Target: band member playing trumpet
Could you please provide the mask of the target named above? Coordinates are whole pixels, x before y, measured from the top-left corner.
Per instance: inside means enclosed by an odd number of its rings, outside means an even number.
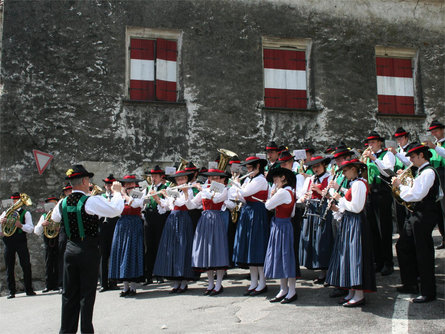
[[[394,170],[395,160],[394,154],[387,150],[383,149],[383,144],[385,139],[373,130],[370,135],[364,140],[368,145],[368,149],[363,152],[363,157],[367,165],[368,173],[368,181],[370,188],[370,193],[368,198],[366,210],[367,218],[370,224],[372,232],[376,266],[376,272],[380,272],[383,276],[392,274],[394,270],[392,247],[392,234],[393,230],[392,215],[392,205],[393,201],[391,188],[382,181],[382,177],[386,182],[390,182],[388,174],[384,171],[385,169]]]
[[[436,171],[428,162],[432,155],[426,146],[419,144],[409,150],[407,154],[414,166],[418,168],[412,187],[404,185],[401,185],[401,181],[395,177],[392,180],[392,185],[400,188],[400,196],[404,201],[415,203],[413,211],[408,213],[402,233],[396,245],[397,255],[399,262],[402,286],[396,289],[403,293],[418,293],[418,288],[417,283],[420,276],[420,295],[412,300],[416,303],[424,303],[434,300],[436,296],[434,257],[434,249],[432,235],[433,228],[439,223],[443,223],[444,216],[439,200],[440,194],[440,181]]]
[[[203,211],[198,223],[194,236],[192,254],[192,267],[201,271],[206,271],[208,278],[208,286],[203,294],[212,296],[220,294],[223,290],[222,282],[225,270],[230,265],[229,258],[228,243],[226,225],[222,209],[224,202],[228,197],[226,188],[220,193],[215,193],[209,190],[208,187],[203,189],[200,185],[197,185],[199,192],[195,197],[189,200],[195,206],[202,205]],[[208,182],[215,182],[223,184],[227,175],[222,170],[214,169],[209,169],[208,172],[201,174],[208,177]],[[215,284],[214,279],[215,270],[217,279]]]
[[[272,197],[266,201],[265,206],[267,210],[276,210],[271,222],[271,231],[267,249],[264,267],[264,271],[267,278],[280,279],[280,290],[276,296],[270,300],[271,303],[280,302],[283,304],[289,303],[297,299],[297,294],[295,290],[296,281],[296,277],[300,275],[300,269],[296,265],[294,246],[294,233],[291,218],[294,214],[295,198],[294,188],[296,179],[294,174],[290,169],[280,168],[275,168],[268,173],[267,179],[274,182],[275,188],[272,192]]]
[[[3,236],[4,250],[4,257],[6,268],[7,284],[9,292],[7,299],[15,298],[16,288],[15,275],[14,271],[17,252],[23,272],[25,289],[26,295],[31,296],[35,295],[32,285],[32,277],[31,266],[26,234],[31,234],[34,229],[30,212],[22,207],[17,210],[18,215],[15,224],[17,230],[10,236]],[[20,193],[16,192],[11,195],[14,205],[20,200]],[[0,221],[2,225],[6,223],[7,219],[5,216],[7,211],[4,211],[0,217]]]
[[[263,269],[269,236],[270,226],[267,216],[267,211],[264,204],[268,196],[268,183],[264,175],[264,169],[267,164],[266,160],[251,155],[241,164],[246,166],[250,175],[240,188],[233,186],[229,191],[236,192],[238,199],[245,203],[241,209],[240,215],[235,236],[233,259],[234,263],[239,266],[248,266],[250,270],[250,276],[251,280],[250,285],[244,295],[247,296],[254,296],[267,292],[267,287]]]
[[[326,188],[330,180],[330,175],[326,170],[326,165],[332,160],[328,157],[324,158],[320,156],[312,157],[311,161],[306,164],[313,169],[314,175],[310,177],[306,178],[304,187],[306,190],[306,195],[297,201],[306,204],[306,213],[303,217],[303,221],[300,239],[299,249],[300,265],[304,266],[309,269],[315,270],[317,269],[321,270],[318,277],[313,282],[317,284],[323,284],[325,279],[326,271],[328,267],[334,241],[332,230],[332,214],[329,213],[325,221],[321,223],[321,218],[318,212],[323,211],[319,209],[320,201],[323,189]]]
[[[161,200],[161,206],[170,212],[165,224],[161,238],[153,271],[153,275],[166,278],[173,281],[173,287],[170,293],[183,293],[188,289],[187,281],[195,279],[196,275],[192,269],[192,249],[194,232],[193,223],[187,210],[195,208],[188,199],[193,197],[193,192],[190,186],[180,189],[176,196],[171,196]],[[179,170],[174,175],[174,182],[179,186],[185,186],[191,179],[193,172],[191,171]],[[164,196],[167,196],[167,190],[162,190]]]
[[[58,245],[59,241],[58,238],[58,234],[55,238],[49,239],[44,234],[44,227],[49,225],[48,221],[45,222],[46,218],[48,212],[42,214],[40,218],[38,223],[34,229],[34,233],[37,235],[43,235],[43,237],[45,248],[45,289],[41,291],[43,294],[52,290],[57,291],[59,290],[59,283],[58,276],[59,272],[58,263]],[[50,197],[45,200],[46,206],[51,207],[47,210],[48,211],[54,208],[58,201],[58,198],[54,197]]]
[[[73,193],[59,202],[54,209],[51,217],[54,222],[63,222],[61,229],[66,235],[68,239],[64,256],[64,267],[62,300],[61,323],[60,333],[77,333],[80,313],[81,333],[94,333],[92,318],[96,292],[100,255],[99,251],[98,228],[100,221],[98,217],[113,217],[119,215],[123,209],[123,202],[120,194],[121,185],[115,182],[112,187],[114,193],[113,200],[109,202],[101,196],[88,196],[90,180],[95,174],[89,172],[81,165],[75,165],[66,172],[66,179],[71,181]]]
[[[132,192],[142,180],[137,179],[135,175],[126,175],[120,181],[124,188],[122,194],[125,205],[120,217],[116,224],[114,233],[110,258],[109,278],[123,282],[123,289],[120,293],[120,297],[136,296],[136,282],[143,281],[144,269],[144,249],[143,238],[144,234],[143,227],[143,222],[141,214],[144,203],[143,198],[132,198]]]
[[[365,216],[364,210],[368,189],[367,181],[362,175],[366,176],[366,165],[356,159],[350,160],[345,160],[339,166],[340,170],[350,182],[350,187],[343,198],[338,192],[333,195],[338,202],[338,206],[333,205],[334,215],[341,222],[336,236],[334,248],[327,274],[326,283],[341,289],[348,289],[349,292],[346,297],[342,298],[339,303],[346,307],[354,307],[365,304],[364,291],[376,291],[375,274],[373,264],[371,238]]]

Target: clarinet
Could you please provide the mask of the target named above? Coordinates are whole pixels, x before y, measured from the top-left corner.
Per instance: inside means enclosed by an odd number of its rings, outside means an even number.
[[[302,218],[304,219],[308,217],[308,212],[310,204],[310,200],[312,196],[313,192],[311,187],[311,190],[306,193],[309,194],[309,198],[306,201],[305,205],[305,209],[303,213]],[[311,179],[311,186],[314,180],[314,176],[312,176]]]
[[[323,205],[325,200],[326,200],[328,192],[325,193],[320,200],[319,206],[318,209],[318,213],[320,217],[323,213]],[[332,167],[330,173],[332,177],[333,176],[335,175],[335,171]],[[335,176],[334,179],[334,181],[336,181],[338,176]]]

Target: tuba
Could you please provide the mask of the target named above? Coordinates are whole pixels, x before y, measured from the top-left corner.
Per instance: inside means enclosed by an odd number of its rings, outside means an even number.
[[[28,206],[32,205],[32,202],[30,198],[27,194],[23,193],[20,194],[20,199],[7,210],[5,215],[6,221],[2,226],[2,232],[4,236],[9,237],[13,235],[16,231],[17,227],[15,224],[18,218],[19,218],[19,214],[17,210],[24,205]]]
[[[225,149],[217,149],[217,150],[220,154],[220,159],[218,163],[217,168],[218,170],[225,171],[226,168],[229,162],[232,157],[237,156],[237,154],[229,150]]]
[[[60,221],[59,223],[55,222],[51,219],[51,214],[52,216],[53,209],[51,209],[47,214],[45,218],[49,223],[46,227],[45,225],[44,228],[43,232],[45,236],[49,239],[53,239],[57,237],[59,233],[60,229]]]
[[[397,176],[397,177],[401,182],[401,184],[411,187],[413,186],[413,181],[414,179],[411,168],[414,164],[410,164],[402,173]],[[401,188],[392,186],[392,189],[393,195],[396,201],[400,204],[404,206],[410,211],[412,212],[415,203],[411,202],[407,202],[403,200],[400,196],[400,189]]]

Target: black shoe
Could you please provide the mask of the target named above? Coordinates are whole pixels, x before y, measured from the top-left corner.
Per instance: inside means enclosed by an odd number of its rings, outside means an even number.
[[[110,289],[106,287],[102,287],[99,289],[99,293],[101,293],[109,290]]]
[[[411,301],[414,303],[425,303],[433,301],[436,299],[434,296],[418,296]]]
[[[317,278],[312,282],[315,284],[324,284],[325,280],[325,276],[324,278]]]
[[[418,288],[417,286],[413,286],[403,285],[396,288],[396,289],[399,293],[410,294],[417,294],[418,292]]]
[[[137,293],[136,290],[131,290],[131,288],[128,292],[127,296],[130,297],[136,296]]]
[[[287,295],[284,295],[280,297],[275,297],[272,299],[268,301],[271,303],[276,303],[280,302],[285,299],[285,296]]]
[[[360,306],[365,304],[365,298],[362,299],[356,302],[353,302],[349,301],[343,304],[344,308],[345,307],[351,308]]]
[[[445,240],[443,239],[440,245],[436,247],[437,250],[444,249],[445,247]]]
[[[329,295],[330,298],[336,298],[340,297],[345,296],[348,294],[348,290],[347,289],[343,289],[335,288]]]
[[[11,293],[5,298],[10,299],[15,298],[15,294],[13,293]]]
[[[177,293],[183,293],[187,291],[188,289],[188,285],[187,285],[183,288],[178,288]]]
[[[153,284],[153,280],[149,279],[150,280],[146,280],[142,285],[144,286],[148,285]]]
[[[42,293],[46,293],[52,290],[48,289],[50,288],[45,288],[46,289],[42,290]]]
[[[131,290],[126,290],[128,291],[121,291],[119,296],[121,297],[125,297],[128,296]]]
[[[221,288],[217,291],[214,289],[211,291],[210,296],[214,296],[218,295],[222,293],[224,289],[222,285]]]
[[[392,274],[394,271],[394,267],[391,265],[387,265],[385,264],[382,269],[381,271],[381,275],[383,276],[387,276]]]
[[[352,299],[352,297],[348,299],[344,298],[341,298],[338,302],[338,304],[342,305],[346,303],[351,299]]]
[[[251,296],[256,296],[264,293],[267,292],[268,288],[266,285],[263,289],[256,291],[258,290],[254,290],[250,295]]]
[[[37,294],[33,291],[28,291],[30,292],[26,292],[26,295],[29,296],[34,296]]]
[[[161,284],[164,283],[164,279],[162,278],[157,278],[157,284]]]
[[[213,290],[214,289],[207,290],[209,289],[205,289],[203,293],[203,295],[210,295]]]
[[[284,298],[281,302],[281,304],[287,304],[297,300],[298,297],[296,292],[295,295],[290,298]]]
[[[254,289],[247,289],[243,294],[243,296],[249,296],[254,292],[256,288],[252,288]]]
[[[173,294],[178,292],[179,288],[174,288],[170,290],[169,293],[169,294]]]

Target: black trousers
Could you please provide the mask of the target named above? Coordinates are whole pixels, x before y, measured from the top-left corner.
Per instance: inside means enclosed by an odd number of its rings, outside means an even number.
[[[444,196],[441,201],[442,209],[445,214],[445,167],[440,167],[436,169],[441,183],[442,190],[444,194]],[[445,238],[445,218],[444,220],[442,216],[442,219],[439,219],[438,224],[438,228],[442,237]]]
[[[4,257],[6,268],[7,282],[8,288],[11,294],[16,294],[15,268],[16,252],[18,255],[20,264],[23,270],[25,290],[27,292],[33,292],[32,283],[32,275],[31,268],[30,257],[27,245],[27,240],[25,232],[19,233],[17,230],[12,236],[8,237],[3,237],[4,246]]]
[[[105,288],[109,288],[110,284],[108,276],[109,258],[111,253],[112,243],[115,228],[118,217],[116,218],[107,218],[100,226],[100,256],[101,254],[100,263],[100,281],[101,287]]]
[[[64,258],[64,265],[63,288],[62,301],[61,324],[60,333],[76,333],[78,328],[79,316],[80,314],[81,333],[94,333],[94,328],[92,322],[94,305],[95,301],[100,256],[99,247],[99,242],[97,238],[90,238],[86,237],[83,241],[68,241],[66,247]]]
[[[59,288],[59,275],[58,242],[58,237],[51,239],[49,239],[43,235],[45,247],[45,274],[46,288],[51,290]]]
[[[144,214],[145,218],[144,225],[144,275],[147,280],[151,280],[153,271],[154,264],[156,260],[157,253],[165,222],[168,216],[168,213],[160,215],[157,210],[150,211],[146,210]]]
[[[58,237],[59,237],[58,242],[58,287],[61,288],[63,287],[63,283],[64,265],[64,255],[66,248],[67,241],[67,237],[64,231],[62,229]]]
[[[407,221],[396,245],[397,256],[399,264],[402,284],[404,285],[417,286],[417,278],[420,277],[420,287],[421,295],[426,296],[435,297],[436,293],[434,261],[434,248],[432,236],[432,232],[436,222],[430,219],[412,222]]]
[[[392,207],[393,199],[391,189],[385,184],[371,185],[371,192],[368,197],[368,200],[366,204],[366,216],[372,233],[373,247],[375,260],[377,267],[381,267],[386,264],[393,267],[392,237],[393,230],[392,215]]]
[[[397,225],[398,229],[398,233],[401,234],[403,230],[404,224],[406,217],[407,210],[406,207],[396,202],[395,203],[396,209]]]

